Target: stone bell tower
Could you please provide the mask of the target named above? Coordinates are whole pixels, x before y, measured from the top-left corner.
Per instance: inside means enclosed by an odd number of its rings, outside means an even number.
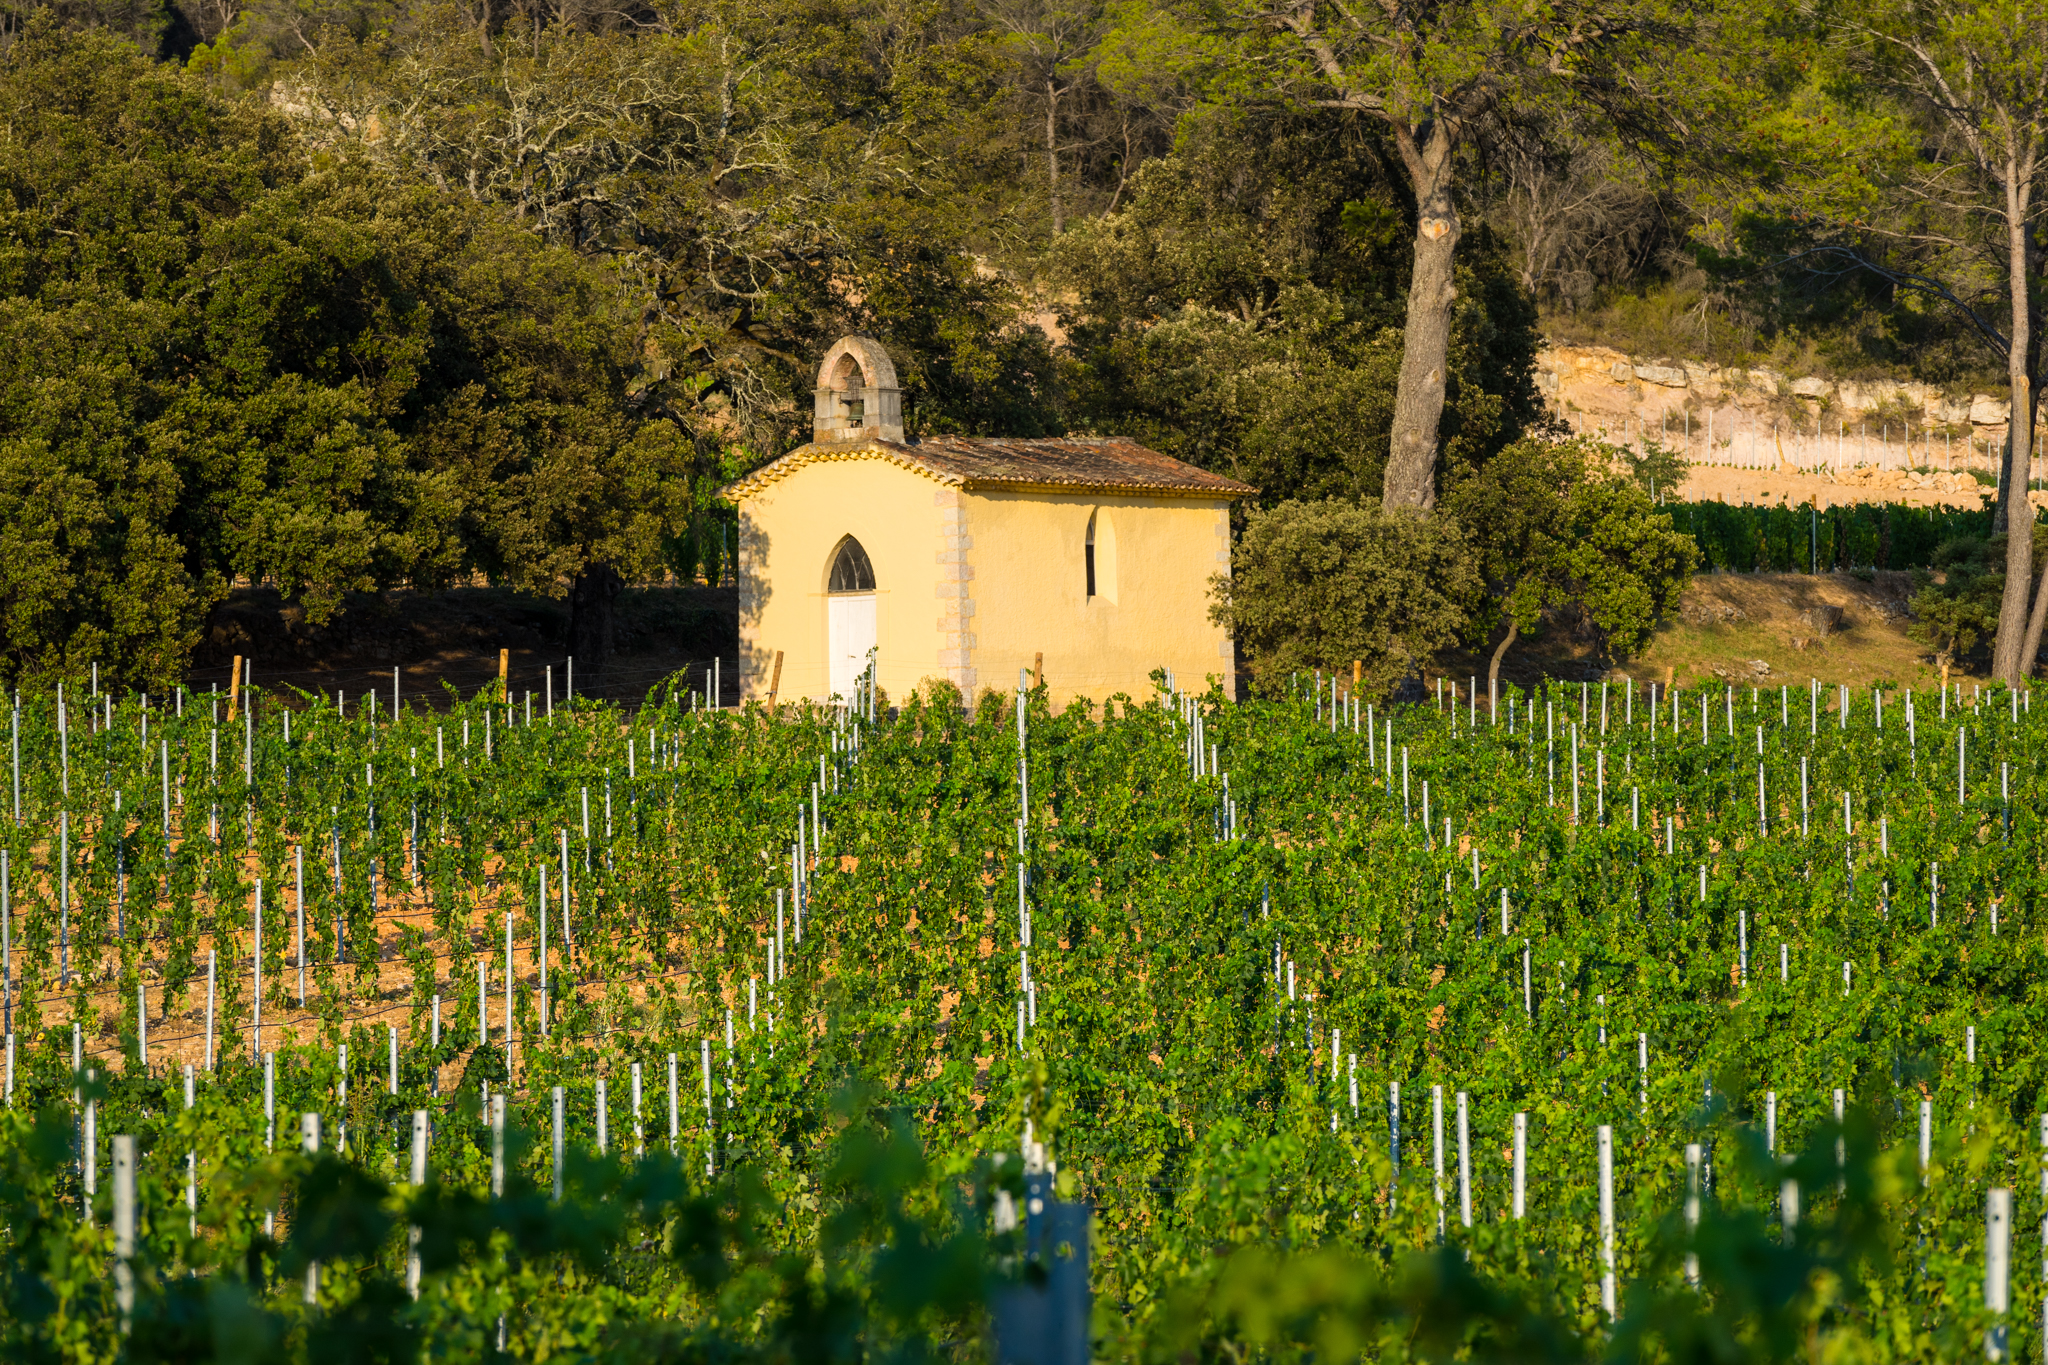
[[[841,338],[824,355],[814,393],[814,442],[820,444],[846,443],[867,439],[879,439],[898,443],[905,441],[897,376],[886,350],[874,339],[855,335]]]

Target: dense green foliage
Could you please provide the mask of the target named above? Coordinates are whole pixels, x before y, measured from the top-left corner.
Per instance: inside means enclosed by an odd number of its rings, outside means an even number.
[[[1699,560],[1695,548],[1635,480],[1615,473],[1612,449],[1582,438],[1559,443],[1528,439],[1511,444],[1473,474],[1453,485],[1444,507],[1469,536],[1485,588],[1485,601],[1475,615],[1479,631],[1500,637],[1490,659],[1489,678],[1497,677],[1501,658],[1520,633],[1539,629],[1547,614],[1574,609],[1609,658],[1640,652],[1657,623],[1673,611]]]
[[[1329,500],[1313,503],[1289,502],[1251,515],[1229,575],[1214,576],[1212,615],[1246,652],[1256,687],[1277,694],[1290,674],[1305,670],[1337,670],[1353,659],[1370,670],[1359,678],[1365,695],[1382,696],[1462,635],[1480,587],[1470,547],[1458,523],[1407,509],[1384,509],[1375,499],[1361,503]]]
[[[477,570],[520,585],[551,587],[599,563],[643,575],[689,512],[691,459],[670,428],[637,418],[627,400],[632,340],[607,282],[583,262],[481,211],[345,159],[315,162],[277,115],[225,102],[108,38],[44,33],[17,44],[0,76],[0,199],[6,267],[0,277],[0,502],[9,552],[0,571],[0,654],[16,677],[102,665],[110,676],[162,688],[179,675],[206,613],[236,577],[273,582],[320,620],[346,591],[405,581],[431,587]]]
[[[1712,690],[1650,699],[1615,688],[1503,695],[1497,722],[1468,698],[1383,713],[1335,710],[1319,677],[1272,701],[1232,706],[1215,693],[1053,714],[1034,696],[1025,735],[1032,799],[1019,855],[1016,723],[1001,700],[884,714],[705,712],[662,698],[630,716],[584,704],[532,719],[480,701],[443,713],[310,709],[219,732],[203,696],[175,715],[89,700],[60,741],[49,697],[24,699],[22,820],[0,822],[10,860],[16,1083],[4,1154],[13,1354],[92,1359],[115,1340],[105,1274],[109,1134],[140,1138],[149,1312],[202,1312],[182,1268],[205,1269],[205,1314],[256,1316],[316,1358],[353,1323],[392,1322],[439,1357],[479,1357],[502,1312],[517,1352],[782,1351],[812,1330],[972,1355],[983,1201],[1029,1120],[1070,1190],[1093,1201],[1097,1354],[1129,1360],[1354,1329],[1390,1360],[1451,1334],[1521,1358],[1582,1358],[1603,1352],[1593,1128],[1614,1125],[1623,1342],[1719,1331],[1739,1358],[1783,1358],[1783,1330],[1891,1361],[1954,1359],[1980,1328],[1983,1187],[2009,1184],[2032,1226],[2048,1072],[2039,1054],[2040,731],[2017,696],[1852,698]],[[511,915],[517,981],[508,1088],[517,1126],[547,1134],[550,1087],[566,1089],[569,1203],[552,1211],[548,1144],[514,1145],[505,1200],[485,1200],[490,1140],[475,1116],[481,1086],[505,1090],[503,916]],[[277,1147],[309,1110],[349,1133],[342,1166],[270,1156],[253,1032],[251,909],[263,880],[264,1050],[277,1052]],[[101,1214],[82,1225],[76,1169],[53,1164],[69,1129],[71,1016],[87,1020]],[[1685,1142],[1707,1143],[1709,1301],[1688,1317],[1675,1218]],[[1795,1248],[1778,1244],[1773,1181],[1750,1157],[1770,1093],[1779,1151],[1802,1150],[1805,1219]],[[166,1048],[192,1055],[207,952],[216,953],[219,1059],[186,1112]],[[559,870],[566,833],[571,934],[539,956],[538,873]],[[823,773],[799,939],[788,880],[798,804]],[[419,1107],[436,1120],[427,1192],[387,1195]],[[964,1266],[897,1296],[878,1248],[912,1244]],[[419,1307],[396,1301],[407,1220],[436,1230]],[[1035,1014],[1019,1050],[1018,867],[1025,870]],[[1840,1211],[1832,1185],[1834,1088],[1850,1106],[1854,1177]],[[1513,1114],[1529,1116],[1528,1218],[1507,1216]],[[1473,1226],[1461,1226],[1454,1100],[1469,1094]],[[304,850],[309,1010],[297,1011],[295,846]],[[1402,1268],[1437,1242],[1440,1211],[1469,1270]],[[611,1149],[649,1164],[595,1159],[596,1080],[608,1080]],[[1444,1087],[1448,1175],[1433,1179],[1430,1086]],[[1918,1099],[1935,1104],[1931,1179],[1914,1175]],[[1284,1284],[1302,1316],[1283,1327],[1259,1310],[1259,1282]],[[669,1164],[667,1056],[680,1058],[678,1162]],[[332,1259],[309,1317],[295,1256]],[[199,1154],[199,1238],[187,1235],[185,1151]],[[476,964],[489,971],[491,1046],[477,1046]],[[2015,1305],[2040,1301],[2036,1266],[2015,1256]],[[151,1067],[138,1065],[137,986],[151,1007]],[[171,838],[163,836],[161,744],[173,755]],[[1400,1158],[1390,1152],[1388,1084],[1402,1086]],[[387,1025],[401,1041],[397,1093],[387,1091]],[[916,1137],[874,1148],[889,1120],[897,1112]],[[646,1080],[638,1130],[628,1104],[633,1062]],[[262,1236],[264,1208],[282,1199],[277,1246]]]
[[[1299,671],[1358,669],[1363,695],[1379,697],[1421,672],[1430,658],[1456,641],[1487,642],[1492,678],[1513,641],[1552,618],[1569,617],[1611,659],[1641,650],[1658,622],[1673,611],[1700,558],[1693,543],[1631,477],[1617,470],[1620,452],[1588,440],[1551,441],[1527,438],[1508,444],[1452,483],[1436,515],[1334,499],[1289,503],[1250,514],[1229,574],[1212,578],[1212,617],[1232,631],[1257,687],[1273,696]]]
[[[1697,541],[1703,567],[1726,572],[1828,572],[1857,569],[1913,569],[1929,566],[1943,543],[1989,535],[1990,511],[1891,504],[1856,504],[1819,509],[1809,506],[1669,502],[1665,506],[1677,528]]]

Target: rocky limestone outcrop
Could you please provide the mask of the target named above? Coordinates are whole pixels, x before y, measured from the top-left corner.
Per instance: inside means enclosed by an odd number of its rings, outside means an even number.
[[[1989,394],[1956,395],[1917,381],[1834,381],[1814,376],[1791,376],[1770,368],[1720,368],[1682,359],[1633,357],[1607,346],[1550,345],[1537,353],[1537,384],[1561,415],[1615,416],[1654,421],[1677,409],[1700,410],[1728,407],[1821,423],[1856,423],[1879,413],[1929,427],[1972,428],[1978,438],[2002,441],[2011,403]]]

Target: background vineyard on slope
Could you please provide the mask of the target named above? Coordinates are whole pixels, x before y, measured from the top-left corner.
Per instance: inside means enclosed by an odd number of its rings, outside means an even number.
[[[1839,1087],[1887,1217],[1889,1267],[1829,1321],[1889,1359],[1945,1359],[1982,1329],[1983,1191],[2019,1191],[2020,1224],[2041,1216],[2039,734],[2024,697],[1745,689],[1646,695],[1616,687],[1441,700],[1391,714],[1331,700],[1309,677],[1282,703],[1228,704],[1214,691],[1051,711],[1031,692],[1023,729],[1028,809],[1011,704],[996,694],[967,712],[913,698],[898,712],[699,710],[684,692],[627,712],[580,703],[534,717],[487,700],[429,713],[260,697],[230,724],[220,697],[185,697],[181,715],[103,699],[23,698],[18,719],[20,819],[8,822],[12,1181],[48,1225],[74,1228],[41,1279],[64,1288],[40,1323],[77,1356],[108,1349],[105,1141],[132,1132],[142,1148],[145,1253],[170,1280],[179,1266],[239,1267],[256,1298],[307,1333],[295,1284],[263,1278],[285,1264],[262,1224],[274,1207],[288,1232],[308,1194],[292,1185],[302,1111],[348,1132],[345,1169],[401,1179],[414,1109],[434,1113],[437,1180],[474,1196],[489,1184],[479,1099],[509,1087],[515,1128],[543,1132],[563,1088],[579,1172],[596,1145],[596,1082],[608,1083],[610,1149],[670,1151],[671,1057],[678,1080],[667,1205],[621,1176],[577,1175],[577,1187],[679,1216],[673,1200],[741,1178],[756,1190],[748,1243],[810,1254],[827,1243],[849,1085],[912,1125],[935,1182],[910,1197],[921,1218],[968,1229],[945,1190],[989,1193],[994,1152],[1015,1152],[1026,1126],[1051,1148],[1064,1187],[1096,1206],[1097,1353],[1134,1359],[1166,1348],[1188,1328],[1173,1309],[1237,1247],[1333,1248],[1391,1263],[1446,1234],[1475,1272],[1596,1341],[1603,1323],[1593,1131],[1616,1129],[1617,1272],[1625,1294],[1673,1275],[1665,1234],[1684,1186],[1685,1144],[1706,1145],[1710,1203],[1769,1219],[1778,1192],[1743,1156],[1774,1093],[1778,1149],[1827,1151]],[[409,1321],[461,1358],[485,1350],[497,1319],[516,1355],[627,1340],[629,1324],[719,1322],[739,1339],[770,1330],[736,1309],[731,1285],[693,1279],[666,1235],[522,1243],[502,1226],[435,1271]],[[78,1227],[85,1182],[76,1148],[60,1167],[32,1114],[72,1115],[74,1090],[94,1100],[96,1224]],[[394,1224],[324,1290],[329,1315],[358,1308],[405,1243]],[[276,1051],[274,1133],[253,1034],[253,908],[263,882],[263,1051]],[[206,959],[217,962],[215,1069],[201,1068],[188,1112],[179,1068],[202,1041]],[[1454,1096],[1469,1095],[1474,1226],[1459,1226]],[[1510,1218],[1507,1150],[1515,1114],[1529,1119],[1528,1217]],[[1036,1016],[1019,1047],[1020,863]],[[546,1189],[547,1143],[514,1143],[514,1185]],[[1922,1096],[1935,1105],[1933,1168],[1923,1186],[1913,1151]],[[1431,1087],[1442,1087],[1447,1123],[1445,1181],[1432,1174]],[[543,1033],[538,890],[548,869],[550,989]],[[303,855],[308,1000],[299,1010],[297,855]],[[505,915],[511,917],[515,1012],[505,1031]],[[2039,1304],[2041,1277],[2018,1257],[2016,1302]],[[477,962],[485,963],[490,1043],[478,1046]],[[139,1062],[138,998],[148,1003],[152,1065]],[[1389,1084],[1400,1086],[1401,1150],[1392,1160]],[[196,1155],[199,1209],[185,1210],[185,1153]],[[791,865],[801,819],[802,938]],[[1821,1219],[1837,1197],[1816,1181],[1806,1208]],[[769,981],[769,945],[780,935],[787,976]],[[636,1131],[630,1073],[641,1064],[644,1104]]]

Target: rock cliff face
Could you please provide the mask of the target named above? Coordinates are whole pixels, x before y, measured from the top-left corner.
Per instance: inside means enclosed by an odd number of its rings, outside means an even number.
[[[2011,404],[1988,394],[1956,395],[1913,381],[1835,382],[1813,376],[1794,377],[1775,370],[1718,368],[1690,361],[1636,358],[1607,347],[1558,345],[1538,352],[1537,382],[1556,412],[1579,426],[1627,422],[1633,430],[1661,426],[1675,416],[1692,415],[1697,423],[1709,413],[1725,413],[1730,420],[1747,417],[1810,437],[1845,434],[1840,428],[1876,423],[1893,427],[1891,438],[1903,442],[1909,423],[1914,436],[1947,437],[1951,445],[1971,437],[1977,446],[2002,443]]]
[[[1955,395],[1915,381],[1838,382],[1766,369],[1719,368],[1685,360],[1633,357],[1608,347],[1557,345],[1538,352],[1537,381],[1553,413],[1573,428],[1635,451],[1654,444],[1686,455],[1691,471],[1676,496],[1732,501],[1837,503],[1876,500],[1975,506],[1991,491],[1975,471],[1995,476],[2010,414],[2010,402],[1988,394]],[[2048,506],[2048,492],[2030,495],[2036,507]],[[2031,477],[2042,478],[2045,464],[2036,457]]]

